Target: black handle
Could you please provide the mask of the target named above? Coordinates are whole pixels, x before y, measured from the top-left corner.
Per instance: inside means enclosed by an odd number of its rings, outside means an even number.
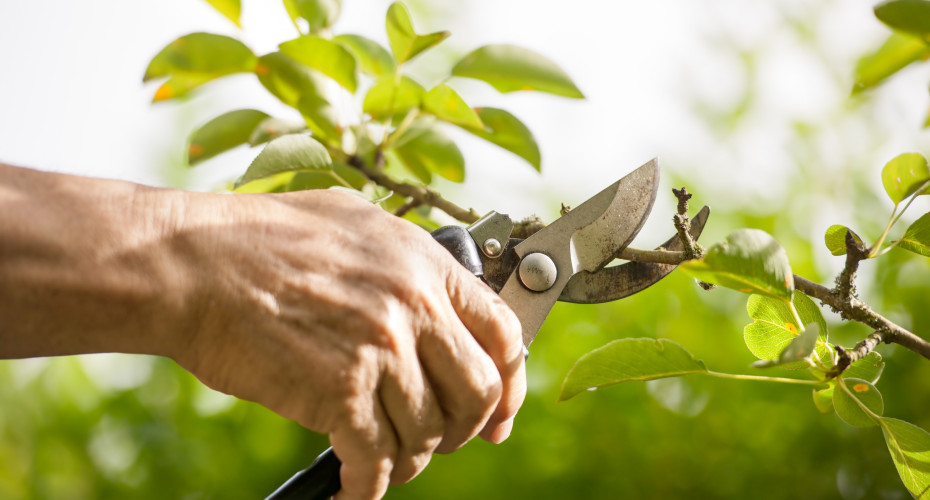
[[[341,462],[330,447],[317,457],[309,467],[297,473],[265,499],[267,500],[325,500],[336,494],[341,489],[340,472]]]
[[[325,500],[336,494],[341,489],[340,472],[341,462],[330,447],[317,457],[309,467],[297,473],[264,500]],[[458,226],[444,226],[431,233],[435,240],[445,248],[467,269],[477,276],[483,276],[483,268],[477,246],[468,231]]]

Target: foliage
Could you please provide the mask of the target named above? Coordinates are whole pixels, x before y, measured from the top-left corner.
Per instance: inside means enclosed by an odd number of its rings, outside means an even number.
[[[354,190],[370,199],[380,199],[381,206],[396,209],[412,200],[397,192],[382,193],[364,169],[382,169],[393,181],[415,180],[428,185],[435,175],[460,183],[466,176],[465,159],[456,143],[443,131],[446,126],[458,127],[520,156],[538,171],[541,165],[539,149],[529,129],[508,111],[486,107],[473,108],[447,81],[453,77],[484,81],[502,92],[533,90],[575,98],[584,97],[571,80],[555,63],[532,51],[511,45],[486,45],[471,52],[449,67],[446,77],[426,87],[404,72],[405,64],[436,46],[450,35],[446,31],[418,34],[407,7],[399,2],[390,5],[384,22],[390,51],[372,39],[356,34],[332,35],[330,28],[338,16],[340,1],[324,1],[285,1],[286,9],[300,31],[297,19],[305,19],[307,28],[297,38],[280,43],[278,51],[258,56],[238,41],[224,36],[202,33],[187,35],[169,44],[151,62],[144,80],[170,77],[156,92],[155,101],[180,97],[197,86],[229,74],[251,71],[268,91],[303,117],[303,125],[290,118],[271,117],[263,111],[248,109],[235,110],[215,118],[191,133],[187,156],[191,166],[240,145],[257,146],[268,143],[233,187],[251,192],[327,188],[336,187]],[[359,116],[336,116],[332,104],[345,92],[361,101]],[[421,223],[425,213],[413,211],[403,216]],[[341,88],[333,92],[324,84],[329,79]],[[328,175],[311,177],[297,175],[323,171]],[[353,183],[342,174],[355,170],[347,175],[363,181]]]
[[[852,484],[870,497],[894,495],[902,482],[910,492],[927,497],[930,439],[924,394],[930,391],[930,364],[909,365],[903,348],[871,353],[831,379],[838,345],[861,337],[854,326],[826,319],[815,302],[787,281],[796,269],[811,272],[810,236],[772,228],[786,218],[809,215],[789,203],[761,214],[750,206],[714,216],[717,227],[759,227],[767,230],[739,230],[687,268],[699,278],[753,292],[746,305],[751,322],[733,314],[735,293],[704,294],[679,273],[634,298],[603,306],[557,305],[544,326],[528,366],[530,391],[512,438],[500,447],[476,442],[449,456],[438,456],[416,481],[390,489],[389,496],[400,498],[536,497],[541,498],[690,497],[835,498],[838,484]],[[393,4],[385,21],[389,48],[359,34],[331,34],[342,4],[337,0],[285,0],[283,4],[301,35],[260,57],[234,38],[196,33],[177,39],[154,58],[145,79],[167,78],[155,92],[154,101],[175,100],[230,74],[252,74],[269,93],[294,110],[291,116],[270,116],[261,110],[235,110],[204,124],[192,133],[187,150],[191,166],[240,145],[264,147],[234,187],[239,193],[351,187],[391,211],[411,203],[411,198],[382,189],[366,172],[372,167],[400,182],[428,184],[437,176],[459,181],[466,174],[465,157],[445,131],[453,126],[499,146],[541,169],[540,150],[528,128],[507,110],[470,106],[454,85],[457,77],[480,79],[503,92],[530,88],[573,97],[582,95],[561,70],[532,52],[498,44],[480,48],[449,66],[447,81],[419,82],[405,72],[405,63],[445,40],[446,32],[418,34],[407,8]],[[150,358],[138,378],[113,382],[94,376],[96,364],[120,363],[119,356],[0,365],[0,379],[10,387],[0,395],[0,498],[261,498],[324,449],[326,440],[255,405],[214,394],[168,360]],[[873,237],[869,251],[884,306],[925,331],[930,322],[926,300],[928,268],[909,253],[930,256],[930,213],[919,218],[895,240],[885,244],[902,214],[926,188],[919,157],[912,155],[890,161],[881,178],[894,208],[885,229],[874,230],[863,208],[844,225],[832,225],[824,237],[828,252],[844,256],[848,234],[865,247],[850,225]],[[858,65],[854,93],[867,92],[902,68],[930,56],[930,51],[912,22]],[[337,116],[332,102],[349,95],[360,103],[358,116]],[[239,26],[239,1],[208,0],[223,15]],[[620,385],[553,406],[588,389],[636,380],[648,382]],[[404,217],[427,225],[428,207],[402,212]],[[770,369],[763,375],[741,373],[755,358]],[[526,81],[512,81],[514,67],[532,63]],[[914,0],[887,3],[903,9],[924,7]],[[812,390],[816,411],[806,411],[807,393],[799,385]],[[729,342],[741,328],[746,349]],[[560,386],[556,375],[578,359]],[[737,384],[729,380],[770,381],[774,384]],[[883,16],[878,16],[893,26],[899,15]],[[884,451],[876,431],[880,427],[888,452]]]

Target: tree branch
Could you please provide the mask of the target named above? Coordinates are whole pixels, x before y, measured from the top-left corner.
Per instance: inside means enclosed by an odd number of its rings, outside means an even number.
[[[795,288],[808,295],[817,298],[824,304],[830,306],[833,311],[839,313],[843,319],[855,321],[865,324],[876,330],[875,334],[879,334],[883,343],[896,343],[930,360],[930,342],[901,327],[875,312],[865,303],[857,298],[851,296],[844,298],[840,297],[832,290],[822,285],[810,281],[798,275],[794,275]]]
[[[838,345],[838,352],[848,354],[849,364],[867,355],[875,346],[879,338],[881,342],[898,344],[930,360],[930,342],[901,327],[873,311],[868,305],[857,298],[854,281],[859,262],[867,257],[867,249],[848,232],[846,236],[847,256],[846,266],[836,280],[836,285],[833,290],[794,274],[795,288],[827,305],[844,319],[860,322],[873,328],[875,332],[848,352]],[[378,169],[367,165],[358,156],[350,156],[347,162],[358,169],[375,183],[411,199],[397,212],[403,212],[419,205],[427,205],[437,208],[464,223],[471,223],[479,219],[480,215],[473,209],[465,209],[445,199],[436,192],[426,187],[395,181]],[[690,221],[688,217],[688,201],[692,196],[684,187],[680,190],[672,189],[678,201],[677,213],[672,218],[684,248],[682,251],[644,250],[627,247],[616,257],[630,261],[677,265],[688,260],[701,258],[705,249],[690,236]],[[520,223],[526,230],[522,237],[526,237],[545,225],[537,218],[530,218]]]

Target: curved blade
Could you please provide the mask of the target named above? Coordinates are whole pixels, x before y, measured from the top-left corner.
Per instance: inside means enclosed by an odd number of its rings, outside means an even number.
[[[606,302],[620,299],[639,292],[657,282],[672,272],[678,265],[635,262],[628,262],[620,266],[605,268],[595,272],[582,272],[573,276],[560,295],[559,301],[585,304]],[[711,210],[705,205],[691,221],[690,235],[696,240],[700,237]],[[676,234],[657,249],[682,250],[681,241]]]
[[[656,197],[659,173],[657,160],[653,159],[514,247],[518,260],[532,253],[543,253],[553,261],[557,270],[557,277],[552,287],[543,292],[531,292],[521,283],[515,268],[501,290],[500,295],[520,318],[523,328],[524,346],[529,346],[555,302],[571,278],[580,271],[596,271],[612,260],[613,256],[629,244],[645,223]]]

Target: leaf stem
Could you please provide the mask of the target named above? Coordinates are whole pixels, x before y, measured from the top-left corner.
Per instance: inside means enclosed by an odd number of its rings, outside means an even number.
[[[344,187],[355,190],[355,187],[350,184],[333,170],[328,171],[330,176]]]
[[[892,226],[896,222],[897,218],[895,217],[897,213],[898,203],[896,203],[893,210],[888,222],[885,227],[881,235],[872,248],[866,257],[867,258],[872,258],[876,256],[878,251],[880,248]],[[899,213],[897,217],[900,217]]]
[[[805,326],[799,315],[798,311],[795,307],[793,302],[789,300],[787,304],[799,329],[799,333],[804,332],[805,330]]]
[[[717,372],[708,370],[707,375],[720,378],[725,378],[738,380],[755,381],[762,381],[801,385],[817,386],[826,384],[825,382],[814,380],[809,380],[778,377],[774,377],[743,374],[733,374]]]

